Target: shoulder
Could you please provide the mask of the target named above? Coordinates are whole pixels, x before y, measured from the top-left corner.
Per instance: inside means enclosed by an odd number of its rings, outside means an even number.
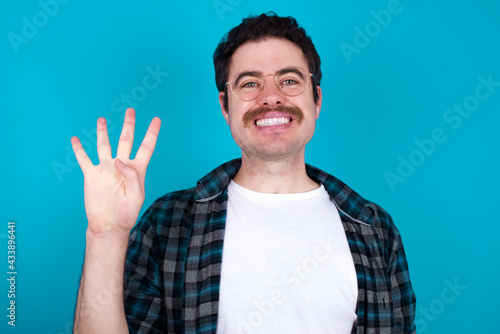
[[[342,181],[330,174],[313,166],[306,165],[306,169],[309,176],[315,181],[324,185],[332,200],[340,211],[355,221],[365,224],[372,225],[375,220],[381,220],[388,223],[388,227],[392,221],[387,211],[375,203],[366,199]]]
[[[168,193],[160,197],[154,201],[151,205],[148,210],[152,210],[156,215],[168,214],[172,210],[185,208],[192,205],[194,201],[194,188],[189,188]]]
[[[225,191],[232,178],[237,172],[241,164],[241,159],[236,159],[225,163],[213,170],[198,181],[195,187],[176,191],[168,193],[155,200],[145,212],[136,225],[132,233],[136,231],[146,232],[158,234],[165,234],[167,228],[169,236],[173,235],[173,228],[189,228],[194,220],[201,221],[209,214],[215,212],[219,213],[224,211],[227,198]]]
[[[144,213],[138,221],[131,233],[131,239],[135,239],[139,237],[139,235],[149,235],[153,237],[164,235],[171,229],[187,223],[191,214],[194,201],[194,188],[189,188],[168,193],[155,200]]]
[[[354,225],[356,230],[361,231],[367,234],[375,234],[380,242],[391,248],[393,241],[399,239],[399,232],[394,223],[389,213],[379,205],[365,198],[342,181],[331,175],[313,166],[307,165],[307,171],[309,176],[317,182],[322,183],[329,194],[331,199],[335,204],[344,221]]]

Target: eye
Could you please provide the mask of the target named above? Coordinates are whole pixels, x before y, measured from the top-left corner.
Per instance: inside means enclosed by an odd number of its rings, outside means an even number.
[[[241,89],[249,90],[253,89],[257,89],[259,88],[261,84],[259,78],[251,77],[246,77],[239,80],[241,81],[238,85],[238,89],[243,90]]]
[[[280,80],[280,87],[284,89],[293,88],[303,85],[302,84],[300,80],[300,79],[293,77],[287,77]]]
[[[290,78],[288,78],[281,81],[281,86],[291,86],[301,84],[296,79]]]
[[[252,88],[257,87],[260,85],[256,82],[245,82],[240,85],[240,88]]]

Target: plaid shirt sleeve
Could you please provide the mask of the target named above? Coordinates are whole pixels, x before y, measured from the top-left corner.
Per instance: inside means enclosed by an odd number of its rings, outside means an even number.
[[[126,317],[130,333],[162,333],[164,309],[163,298],[163,283],[161,279],[162,275],[156,252],[155,231],[155,203],[143,215],[131,234],[125,263],[124,286],[124,302]]]
[[[377,291],[376,295],[382,296],[382,304],[379,299],[375,299],[366,305],[366,320],[369,325],[364,329],[370,334],[370,328],[384,328],[386,333],[403,334],[413,334],[417,330],[414,322],[416,305],[416,299],[414,291],[411,284],[409,270],[401,236],[390,215],[383,208],[371,202],[367,207],[373,212],[372,230],[375,234],[375,238],[378,251],[370,254],[377,254],[381,257],[375,261],[382,263],[384,270],[377,271],[375,282],[371,283],[371,288]],[[386,309],[385,296],[389,296],[390,304],[390,313],[380,311]],[[390,315],[390,319],[386,319],[386,315]],[[387,294],[384,292],[387,288]]]
[[[395,227],[396,233],[393,243],[392,252],[389,262],[389,275],[390,279],[393,308],[394,324],[394,329],[396,333],[416,333],[416,327],[414,321],[416,309],[416,297],[411,285],[408,266],[401,236]]]

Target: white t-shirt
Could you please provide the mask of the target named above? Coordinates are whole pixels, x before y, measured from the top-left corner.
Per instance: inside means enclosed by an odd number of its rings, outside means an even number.
[[[289,333],[350,333],[356,320],[357,286],[356,272],[345,234],[337,209],[323,186],[305,193],[291,194],[271,194],[254,192],[244,188],[232,181],[228,189],[228,205],[223,250],[217,334]]]

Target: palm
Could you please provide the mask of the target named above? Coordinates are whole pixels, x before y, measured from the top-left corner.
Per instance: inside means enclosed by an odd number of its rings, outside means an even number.
[[[106,159],[96,166],[92,166],[89,171],[85,174],[84,191],[85,195],[85,205],[89,222],[89,226],[93,232],[98,232],[113,228],[117,228],[120,230],[127,230],[135,221],[140,210],[144,196],[144,192],[133,192],[127,187],[125,178],[117,171],[114,165],[114,159]],[[130,167],[135,169],[132,160],[125,160],[121,161]],[[144,180],[139,179],[140,185],[143,186]]]
[[[96,233],[112,230],[128,233],[136,221],[144,200],[144,180],[147,167],[155,146],[160,126],[160,120],[156,117],[152,122],[134,160],[130,159],[130,155],[133,143],[135,120],[135,113],[133,109],[127,109],[126,116],[118,147],[116,158],[112,158],[105,120],[99,118],[97,126],[97,147],[100,164],[94,166],[83,149],[79,140],[75,136],[72,140],[73,147],[84,176],[85,205],[90,231]],[[126,165],[121,165],[120,161]]]

